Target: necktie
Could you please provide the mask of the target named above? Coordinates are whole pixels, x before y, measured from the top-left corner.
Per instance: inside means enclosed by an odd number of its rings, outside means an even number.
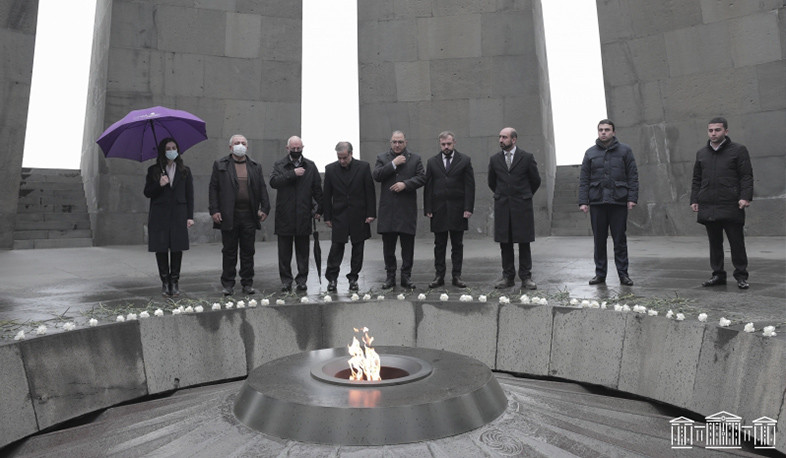
[[[506,161],[508,170],[510,170],[512,163],[512,153],[513,152],[510,151],[506,152]]]
[[[446,172],[449,170],[451,162],[452,157],[452,153],[451,155],[445,155],[446,160],[445,164],[445,168]]]

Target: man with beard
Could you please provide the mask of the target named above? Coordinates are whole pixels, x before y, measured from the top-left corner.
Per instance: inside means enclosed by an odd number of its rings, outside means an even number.
[[[519,276],[522,281],[522,287],[531,290],[538,289],[531,277],[532,262],[530,244],[535,239],[534,212],[532,199],[541,182],[534,156],[516,146],[517,132],[512,127],[506,127],[499,132],[499,143],[502,150],[490,157],[488,173],[488,186],[494,194],[494,240],[500,243],[503,272],[502,278],[494,287],[500,289],[514,286],[516,272],[514,252],[514,244],[519,243]]]
[[[401,270],[401,286],[410,289],[416,288],[411,279],[414,251],[414,241],[417,224],[417,189],[425,184],[425,172],[420,157],[416,154],[407,150],[407,143],[404,133],[400,131],[393,131],[390,142],[391,146],[389,151],[378,155],[373,172],[373,179],[381,184],[377,230],[383,237],[383,254],[386,272],[386,280],[382,286],[383,290],[395,287],[397,265],[395,253],[396,242],[400,238],[402,263]]]

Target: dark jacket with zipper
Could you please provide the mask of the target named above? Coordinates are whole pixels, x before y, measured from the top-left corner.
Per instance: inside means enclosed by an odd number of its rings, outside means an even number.
[[[739,208],[739,200],[753,201],[753,174],[751,162],[747,148],[740,144],[732,142],[727,136],[717,151],[712,148],[709,142],[697,152],[693,171],[692,188],[690,202],[699,206],[697,217],[697,222],[704,224],[711,222],[733,222],[745,224],[745,210]]]
[[[637,203],[639,187],[637,168],[631,148],[614,137],[607,147],[598,138],[595,145],[586,151],[582,162],[581,169],[578,201],[579,205],[593,205],[606,204],[625,205],[629,202]]]

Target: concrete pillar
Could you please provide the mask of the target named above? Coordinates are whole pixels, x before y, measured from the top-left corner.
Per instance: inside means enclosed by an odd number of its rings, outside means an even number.
[[[786,212],[786,143],[783,133],[786,117],[786,7],[783,0],[765,0],[757,2],[736,2],[681,0],[667,3],[638,0],[597,0],[605,84],[609,117],[615,121],[619,139],[632,146],[639,167],[640,183],[639,207],[630,213],[629,233],[653,235],[696,235],[705,232],[689,208],[692,171],[696,151],[707,142],[707,122],[714,116],[728,118],[730,138],[747,146],[751,154],[755,183],[754,203],[747,213],[746,232],[751,235],[785,235],[786,229],[783,216]]]
[[[228,138],[235,133],[243,133],[249,140],[249,156],[262,163],[267,180],[274,161],[283,156],[286,138],[300,132],[302,3],[284,0],[237,0],[229,2],[195,2],[198,6],[182,6],[185,2],[116,0],[112,2],[102,0],[103,9],[97,15],[97,34],[109,37],[97,46],[98,56],[94,56],[92,77],[100,83],[91,92],[90,107],[95,110],[86,127],[86,145],[83,154],[83,167],[96,245],[144,243],[148,201],[142,194],[145,172],[150,163],[141,164],[123,159],[105,159],[94,141],[103,130],[131,110],[158,105],[190,111],[206,121],[208,139],[185,152],[184,159],[194,175],[196,224],[191,233],[194,241],[214,241],[220,238],[213,229],[207,214],[208,186],[213,160],[228,153]],[[272,221],[263,225],[261,239],[272,234]],[[101,87],[102,71],[106,87]]]
[[[470,234],[493,234],[493,204],[486,180],[489,156],[499,150],[498,133],[503,127],[512,126],[519,132],[518,145],[536,156],[544,184],[535,197],[536,227],[539,235],[548,235],[550,223],[550,207],[555,165],[547,70],[540,0],[510,2],[482,1],[465,2],[364,0],[358,4],[361,157],[373,162],[378,154],[388,149],[392,130],[401,130],[406,133],[410,149],[420,154],[424,161],[439,152],[437,135],[444,130],[452,130],[457,136],[456,150],[471,156],[476,174],[477,192],[476,211],[470,222]],[[425,218],[419,218],[418,234],[422,236],[429,232]]]
[[[13,233],[15,224],[23,155],[31,81],[38,7],[38,0],[0,0],[0,162],[3,166],[0,170],[0,249],[9,249],[13,247]]]

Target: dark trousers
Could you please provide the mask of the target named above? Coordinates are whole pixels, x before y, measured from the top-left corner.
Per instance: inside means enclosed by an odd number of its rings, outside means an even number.
[[[293,279],[291,265],[293,250],[293,242],[295,249],[295,254],[297,269],[297,274],[295,278],[296,283],[305,285],[307,280],[309,265],[309,234],[305,235],[292,236],[284,235],[278,235],[278,247],[279,269],[280,278],[283,285],[291,285]]]
[[[179,280],[183,251],[172,251],[170,252],[156,252],[155,255],[160,276],[162,279],[166,277],[175,280]]]
[[[500,243],[503,272],[503,275],[506,279],[513,280],[516,275],[514,247],[514,243]],[[520,279],[524,280],[531,277],[532,262],[530,244],[529,242],[526,243],[519,243],[519,275]]]
[[[256,222],[255,216],[248,212],[235,212],[233,216],[233,229],[221,231],[223,248],[222,271],[221,280],[222,286],[230,288],[234,287],[235,283],[236,268],[239,250],[241,286],[253,286],[254,266]]]
[[[340,270],[340,266],[344,257],[345,247],[346,243],[336,242],[332,242],[327,261],[327,267],[325,273],[325,278],[329,281],[336,281]],[[361,269],[363,264],[364,250],[364,240],[352,243],[350,266],[350,273],[345,276],[351,281],[357,281]]]
[[[705,224],[706,229],[709,241],[710,253],[710,265],[714,275],[724,278],[726,278],[726,273],[724,269],[724,261],[723,232],[725,231],[730,247],[732,263],[734,267],[734,278],[740,280],[748,280],[747,264],[748,263],[744,240],[743,224],[730,222],[715,222]]]
[[[463,230],[450,230],[452,231],[434,232],[434,264],[437,277],[444,278],[446,271],[446,252],[448,237],[450,238],[451,244],[452,277],[457,277],[461,276],[463,259]]]
[[[410,278],[413,264],[414,248],[414,240],[415,236],[413,234],[397,233],[382,233],[383,245],[383,255],[386,273],[388,278],[395,278],[395,274],[397,267],[397,263],[395,253],[397,239],[400,239],[402,263],[401,270],[401,278]]]
[[[627,205],[601,204],[599,205],[590,205],[590,216],[594,239],[594,259],[596,267],[595,274],[600,277],[606,277],[608,265],[607,256],[607,239],[610,230],[613,243],[615,264],[619,276],[628,276],[628,257],[626,233],[627,215]]]

